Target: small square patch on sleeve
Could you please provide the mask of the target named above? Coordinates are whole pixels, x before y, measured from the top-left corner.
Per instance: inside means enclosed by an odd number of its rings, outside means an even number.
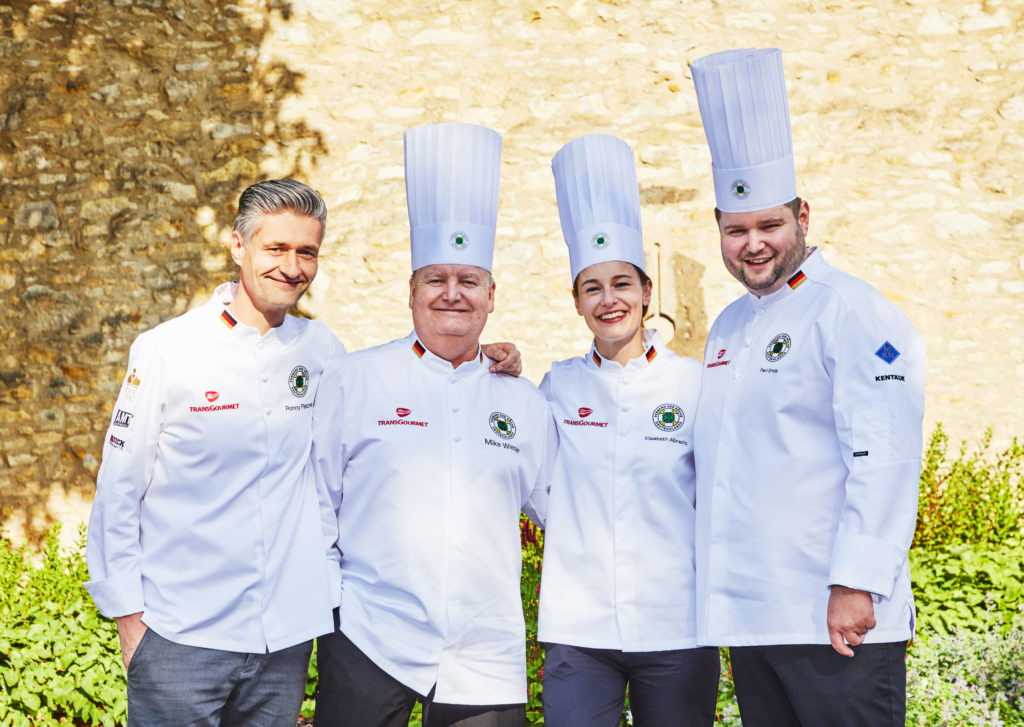
[[[874,354],[890,365],[900,356],[900,353],[890,342],[886,341]]]

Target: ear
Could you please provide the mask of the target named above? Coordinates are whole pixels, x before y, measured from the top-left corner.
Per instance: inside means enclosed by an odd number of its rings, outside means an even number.
[[[806,237],[809,227],[809,203],[802,198],[798,217],[797,221],[803,233]]]
[[[243,237],[237,230],[233,230],[231,234],[230,243],[230,253],[232,258],[237,265],[241,267],[244,254],[245,244]]]
[[[574,287],[572,293],[575,307],[576,311],[579,316],[584,316],[578,295]]]
[[[644,285],[643,290],[642,304],[645,306],[649,306],[652,298],[653,284],[649,278]]]
[[[408,304],[411,311],[414,305],[415,278],[415,272],[410,276],[409,283],[409,299]]]
[[[492,281],[490,287],[488,297],[488,313],[493,313],[495,304],[496,283]]]

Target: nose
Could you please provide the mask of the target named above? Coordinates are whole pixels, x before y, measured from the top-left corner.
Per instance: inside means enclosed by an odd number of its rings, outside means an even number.
[[[461,295],[461,291],[458,284],[458,280],[454,279],[450,279],[446,281],[444,288],[444,296],[446,300],[457,300]]]
[[[297,251],[291,250],[286,253],[281,260],[279,268],[284,275],[290,278],[298,278],[301,274]]]
[[[603,288],[601,299],[601,303],[605,305],[609,305],[615,301],[616,297],[614,289],[610,286]]]
[[[747,235],[744,246],[747,252],[754,253],[761,251],[765,246],[765,242],[760,231],[758,230],[750,230]]]

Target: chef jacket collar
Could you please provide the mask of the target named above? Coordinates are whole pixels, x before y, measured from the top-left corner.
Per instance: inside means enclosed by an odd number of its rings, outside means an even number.
[[[655,360],[659,353],[665,351],[665,345],[658,331],[651,329],[643,329],[641,333],[645,352],[642,356],[629,360],[625,368],[613,360],[604,358],[599,352],[596,345],[596,338],[592,343],[590,354],[586,360],[587,366],[608,372],[629,371],[646,367]]]
[[[279,326],[269,329],[266,334],[261,335],[258,330],[239,321],[227,310],[227,306],[234,300],[238,287],[238,282],[228,282],[220,285],[215,289],[207,306],[216,315],[219,320],[218,324],[223,330],[228,331],[239,340],[252,342],[281,340],[284,344],[290,341],[299,334],[297,321],[291,315],[286,315],[283,323]]]
[[[759,297],[749,291],[746,296],[752,308],[764,310],[793,295],[798,289],[809,277],[813,277],[826,264],[817,247],[813,246],[808,249],[810,253],[796,273],[794,273],[782,287],[770,294]]]
[[[448,361],[430,352],[419,340],[415,330],[407,338],[410,353],[431,369],[439,373],[456,377],[463,377],[471,374],[484,365],[484,358],[479,343],[476,358],[462,364],[456,368]]]

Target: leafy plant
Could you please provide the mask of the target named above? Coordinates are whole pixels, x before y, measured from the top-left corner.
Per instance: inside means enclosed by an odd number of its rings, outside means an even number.
[[[947,635],[937,635],[913,644],[908,654],[907,675],[907,725],[927,725],[931,727],[959,727],[966,724],[999,727],[1024,727],[1024,619],[1016,619],[1013,624],[1001,625],[997,616],[992,616],[995,628],[983,633],[963,630]]]
[[[87,574],[83,556],[84,528],[73,551],[61,553],[58,542],[59,525],[47,532],[39,561],[27,547],[14,548],[6,541],[0,540],[0,722],[0,727],[39,727],[72,722],[113,727],[124,722],[126,712],[123,673],[114,623],[99,616],[82,584]]]
[[[949,440],[940,423],[933,432],[923,457],[918,514],[914,542],[915,546],[945,545],[957,543],[999,543],[1009,537],[1021,537],[1024,533],[1024,448],[1015,437],[1011,445],[992,459],[990,452],[992,433],[988,428],[974,452],[968,452],[966,441],[961,442],[958,457],[949,460]]]
[[[999,624],[1010,624],[1024,600],[1024,542],[1011,540],[999,546],[962,544],[923,549],[914,547],[910,553],[912,579],[918,617],[918,631],[923,634],[933,632],[946,635],[965,630],[981,632],[993,627],[993,613],[999,616]]]

